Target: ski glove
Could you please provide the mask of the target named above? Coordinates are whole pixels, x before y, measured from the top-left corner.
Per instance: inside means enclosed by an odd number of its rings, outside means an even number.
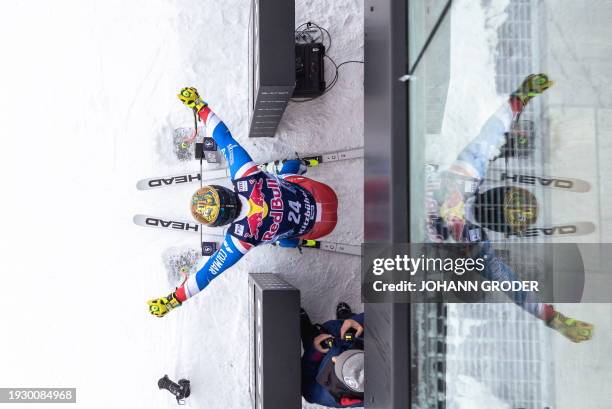
[[[355,336],[357,337],[361,336],[364,330],[363,326],[359,323],[356,321],[352,319],[346,319],[343,324],[340,330],[340,334],[343,339],[347,331],[352,328],[352,329],[356,330]]]
[[[334,336],[325,333],[321,333],[313,339],[313,345],[316,350],[324,354],[328,353],[333,344]]]
[[[150,300],[146,302],[149,306],[149,312],[154,315],[158,317],[162,317],[166,315],[169,311],[181,305],[181,303],[176,297],[175,293],[168,294],[168,296]]]
[[[197,89],[193,87],[186,87],[182,88],[177,96],[186,106],[192,109],[197,112],[198,112],[203,108],[207,106],[208,104],[202,100],[198,93]]]
[[[533,97],[543,93],[546,90],[554,85],[554,83],[544,72],[539,74],[532,74],[527,76],[517,90],[514,91],[510,96],[510,102],[513,107],[513,111],[516,110],[520,113]],[[520,102],[519,106],[515,104]]]
[[[556,311],[553,318],[547,325],[559,332],[572,341],[576,343],[589,340],[593,337],[594,325],[584,322],[566,316]]]

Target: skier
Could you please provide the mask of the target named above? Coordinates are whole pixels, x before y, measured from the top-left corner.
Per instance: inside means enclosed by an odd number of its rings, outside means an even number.
[[[335,227],[337,220],[337,196],[329,186],[305,177],[306,167],[299,159],[286,161],[277,176],[261,171],[243,147],[234,139],[226,126],[201,98],[195,88],[189,87],[181,90],[178,97],[185,105],[193,110],[206,127],[206,134],[213,138],[223,153],[228,163],[234,190],[218,185],[203,186],[194,193],[191,200],[191,211],[194,218],[202,224],[213,227],[229,225],[225,238],[219,249],[193,274],[175,291],[167,296],[147,301],[150,313],[159,317],[166,315],[170,310],[181,305],[184,301],[200,292],[216,277],[235,264],[252,248],[261,244],[278,242],[281,247],[298,247],[301,240],[314,240],[329,234]]]
[[[485,268],[481,274],[487,279],[499,281],[518,281],[517,274],[496,255],[483,227],[470,221],[479,218],[474,213],[481,207],[487,207],[487,203],[477,203],[488,195],[478,195],[478,187],[484,179],[489,161],[495,159],[505,142],[505,136],[514,122],[518,121],[520,115],[531,99],[540,94],[554,84],[545,74],[531,74],[525,78],[520,86],[483,126],[480,132],[463,150],[449,169],[428,175],[426,201],[428,240],[435,242],[447,242],[464,243],[477,248],[478,257],[485,260]],[[591,324],[567,317],[557,311],[550,304],[538,303],[530,292],[515,291],[508,294],[516,304],[574,342],[579,342],[591,339],[595,327]],[[536,200],[531,193],[523,189],[511,188],[513,202],[517,200],[527,204],[526,209],[514,209],[506,215],[501,215],[503,227],[497,231],[520,231],[535,222],[536,214],[533,204]]]

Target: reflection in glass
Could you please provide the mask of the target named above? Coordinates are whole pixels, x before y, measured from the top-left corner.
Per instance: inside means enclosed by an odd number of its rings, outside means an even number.
[[[608,80],[612,62],[608,39],[612,37],[612,3],[579,1],[465,0],[455,1],[412,76],[410,83],[410,148],[411,240],[416,243],[432,237],[428,225],[427,193],[431,190],[429,172],[453,168],[470,150],[469,143],[487,126],[487,122],[529,73],[545,73],[555,82],[552,88],[533,100],[498,148],[497,159],[487,163],[487,175],[492,169],[518,175],[566,177],[584,182],[585,189],[574,191],[548,187],[538,179],[491,181],[481,184],[477,195],[486,196],[481,207],[472,205],[471,216],[491,240],[498,254],[523,264],[520,276],[526,278],[541,266],[541,260],[551,255],[535,250],[518,253],[504,252],[504,244],[511,241],[612,242],[612,230],[612,169],[612,91]],[[595,325],[595,338],[578,345],[560,335],[568,321],[558,316],[549,323],[556,331],[512,303],[504,304],[420,304],[411,309],[415,331],[412,339],[414,408],[541,408],[608,407],[612,398],[603,381],[612,374],[612,346],[604,334],[611,332],[611,304],[577,304],[555,305],[555,309]],[[411,15],[409,21],[410,56],[418,55],[436,19],[434,10],[442,10],[442,2],[409,2]],[[444,199],[439,207],[452,219],[454,212],[467,211]],[[479,181],[480,169],[468,160],[463,173]],[[561,226],[586,227],[564,236],[553,228]],[[538,232],[528,238],[507,233],[528,228]],[[512,219],[524,222],[527,227],[507,222]],[[594,284],[586,282],[585,297]]]
[[[424,47],[426,41],[437,22],[440,18],[449,0],[429,0],[425,1],[408,1],[408,25],[410,31],[408,37],[410,52],[410,57],[409,66],[413,66],[416,58]]]

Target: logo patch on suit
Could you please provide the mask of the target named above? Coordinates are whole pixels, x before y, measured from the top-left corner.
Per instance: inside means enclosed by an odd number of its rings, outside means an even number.
[[[244,235],[244,226],[242,225],[236,224],[234,230],[234,231],[237,235],[242,236]]]
[[[469,238],[471,242],[476,242],[481,240],[480,231],[480,229],[472,229],[468,232],[469,234]]]

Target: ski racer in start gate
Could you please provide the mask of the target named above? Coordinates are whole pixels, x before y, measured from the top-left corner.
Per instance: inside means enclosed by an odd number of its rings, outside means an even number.
[[[477,250],[479,257],[486,260],[484,269],[481,273],[486,279],[504,282],[518,280],[516,273],[496,255],[483,227],[471,221],[478,218],[476,212],[483,195],[478,195],[478,188],[485,178],[489,161],[494,160],[506,141],[505,136],[531,99],[540,94],[553,85],[546,74],[533,74],[526,77],[518,89],[510,95],[508,102],[503,104],[486,122],[479,133],[463,150],[449,169],[429,173],[427,180],[426,203],[428,242],[446,242],[463,243]],[[574,342],[588,341],[593,335],[594,325],[568,317],[555,310],[552,305],[538,302],[530,291],[511,291],[507,293],[515,303],[553,329],[559,332]],[[506,230],[520,231],[535,221],[535,209],[527,202],[527,206],[513,205],[509,210],[505,208],[501,223]],[[504,199],[505,207],[516,199],[517,194],[529,197],[529,192],[512,187],[513,199]]]
[[[229,225],[225,238],[219,249],[193,274],[175,291],[167,296],[148,301],[150,314],[161,317],[201,291],[214,279],[241,259],[250,249],[261,244],[278,242],[282,247],[297,247],[301,240],[314,240],[329,234],[335,227],[337,220],[338,197],[329,186],[305,177],[306,166],[298,159],[286,161],[278,175],[264,173],[232,136],[229,130],[201,98],[195,88],[189,87],[181,90],[178,97],[185,105],[192,109],[206,127],[206,134],[214,139],[227,160],[233,185],[233,190],[222,186],[210,185],[198,189],[192,196],[191,211],[194,218],[202,224],[213,227]]]

